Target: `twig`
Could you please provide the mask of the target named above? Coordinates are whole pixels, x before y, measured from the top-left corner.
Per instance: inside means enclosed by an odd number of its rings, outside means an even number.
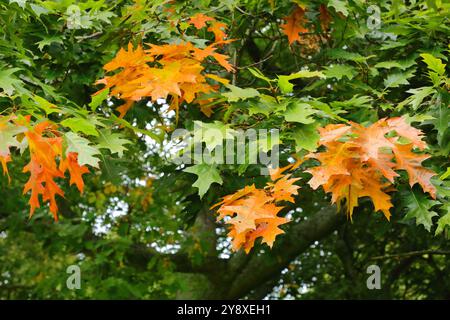
[[[265,58],[259,61],[245,66],[237,67],[235,68],[238,69],[246,69],[246,68],[261,64],[262,63],[268,60],[273,56],[271,55],[270,55]]]
[[[423,250],[419,251],[414,251],[403,253],[373,257],[369,259],[372,260],[379,260],[400,258],[404,258],[414,256],[418,256],[427,254],[432,255],[450,255],[450,251],[438,250]]]
[[[78,36],[74,37],[79,41],[77,42],[80,42],[84,40],[96,37],[103,34],[103,32],[101,31],[97,32],[96,32],[92,34],[84,36]]]

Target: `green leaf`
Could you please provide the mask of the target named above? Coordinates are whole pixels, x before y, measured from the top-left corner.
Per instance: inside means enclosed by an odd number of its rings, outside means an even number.
[[[270,84],[273,80],[270,79],[263,74],[260,70],[256,68],[250,68],[252,67],[248,68],[248,71],[252,73],[252,75],[260,79],[264,80]]]
[[[443,180],[449,177],[450,177],[450,167],[447,167],[447,169],[445,173],[440,176],[440,179]]]
[[[23,83],[22,81],[16,78],[13,74],[19,70],[21,69],[19,68],[12,68],[4,70],[0,70],[0,88],[8,95],[12,95],[17,89],[22,87]]]
[[[9,2],[10,4],[15,3],[16,3],[23,9],[24,9],[26,5],[26,1],[28,0],[9,0]]]
[[[123,152],[128,149],[123,145],[130,144],[132,143],[128,140],[124,139],[122,135],[118,133],[113,133],[109,130],[101,130],[100,135],[97,142],[98,142],[97,147],[100,149],[106,149],[110,150],[111,154],[117,153],[119,157],[123,157]]]
[[[384,80],[384,84],[386,88],[395,88],[400,86],[401,85],[407,85],[409,84],[408,79],[414,76],[415,69],[409,71],[405,72],[399,72],[388,75],[388,77]]]
[[[274,110],[274,108],[268,104],[259,101],[255,103],[252,103],[248,108],[250,117],[251,116],[255,114],[262,114],[268,117],[270,113]]]
[[[450,205],[448,202],[445,206],[448,213],[447,213],[439,219],[437,223],[437,227],[435,233],[435,235],[438,235],[443,232],[445,228],[450,228]]]
[[[365,57],[358,53],[352,52],[347,51],[342,49],[333,49],[328,52],[329,57],[333,59],[341,59],[343,60],[356,62],[360,63],[365,62],[371,58],[376,56],[372,55]]]
[[[346,113],[346,111],[345,110],[331,109],[331,108],[328,104],[323,102],[319,100],[312,100],[307,102],[309,104],[316,109],[317,109],[323,112],[330,117],[334,119],[342,121],[346,121],[346,120],[338,115],[341,113]]]
[[[312,109],[309,104],[305,103],[297,102],[293,102],[288,105],[288,107],[284,114],[285,120],[289,122],[296,122],[304,124],[310,124],[314,122],[314,119],[310,117],[312,115],[318,112],[317,111],[317,110]]]
[[[450,198],[450,180],[443,180],[433,179],[431,180],[436,189],[437,192],[436,192],[439,197],[444,198]]]
[[[412,96],[408,98],[409,103],[414,110],[418,110],[417,109],[421,104],[424,99],[425,98],[433,93],[434,91],[433,87],[420,87],[422,88],[411,89],[406,92],[413,94],[412,95]]]
[[[317,124],[307,124],[305,125],[301,125],[295,128],[292,133],[290,137],[295,141],[296,147],[296,152],[301,151],[299,150],[304,149],[311,152],[317,150],[317,143],[319,140],[320,136],[317,130]]]
[[[10,153],[9,150],[10,147],[19,147],[20,143],[17,141],[16,134],[22,133],[26,131],[26,127],[13,125],[8,122],[4,122],[2,118],[0,118],[0,155],[7,155]]]
[[[267,95],[261,94],[260,98],[258,101],[250,103],[248,107],[249,113],[249,115],[260,114],[262,114],[268,117],[270,113],[271,113],[277,108],[278,104],[275,98]]]
[[[446,66],[444,63],[443,64],[441,59],[437,58],[430,54],[425,53],[420,55],[423,59],[423,60],[427,65],[430,70],[434,71],[440,75],[444,75],[445,71],[445,66]]]
[[[402,68],[402,65],[397,61],[382,61],[384,62],[376,63],[374,67],[379,69],[380,68],[390,69],[393,68]]]
[[[412,115],[406,114],[403,116],[408,124],[411,124],[415,122],[422,123],[422,122],[435,119],[434,117],[428,114],[416,114]]]
[[[198,193],[201,199],[209,189],[212,183],[222,184],[223,182],[218,170],[214,165],[204,164],[206,163],[201,163],[184,169],[183,171],[194,174],[195,174],[199,177],[197,179],[192,186],[198,188]]]
[[[334,101],[330,103],[333,108],[338,108],[336,109],[345,108],[360,108],[364,107],[366,108],[371,106],[372,98],[369,96],[362,95],[364,96],[354,95],[350,100],[342,101]]]
[[[78,153],[78,161],[80,165],[89,165],[93,167],[97,168],[100,160],[95,156],[100,154],[100,152],[97,148],[90,145],[90,141],[72,132],[68,132],[64,135],[67,143],[67,147],[66,154],[71,153],[69,152],[74,152]]]
[[[50,11],[47,9],[41,6],[33,4],[30,4],[30,6],[34,13],[39,17],[40,17],[40,15],[49,13]]]
[[[233,85],[227,84],[226,87],[232,91],[228,92],[222,93],[223,96],[227,98],[229,102],[236,102],[240,100],[244,100],[255,97],[259,96],[260,94],[256,89],[252,88],[247,88],[243,89]]]
[[[331,0],[328,2],[328,6],[334,8],[336,12],[341,13],[346,17],[348,16],[349,12],[347,6],[347,2],[342,0]]]
[[[315,71],[301,70],[301,71],[288,75],[278,76],[278,85],[282,93],[286,94],[287,93],[291,93],[293,90],[294,85],[288,81],[300,78],[311,78],[313,77],[326,78],[326,77],[323,73],[319,71]]]
[[[92,123],[88,120],[84,118],[80,117],[74,117],[63,120],[60,124],[62,125],[62,126],[70,128],[72,131],[77,132],[81,132],[87,135],[98,136],[99,136],[99,134],[94,124]]]
[[[442,102],[437,104],[437,106],[433,115],[435,119],[431,121],[438,133],[437,138],[438,138],[438,142],[441,146],[444,139],[446,133],[448,129],[449,131],[450,115],[450,108]]]
[[[223,139],[233,139],[235,132],[229,125],[224,123],[220,121],[215,121],[212,123],[206,123],[199,121],[194,121],[195,125],[194,132],[194,139],[196,142],[200,142],[199,139],[206,144],[206,147],[211,151],[216,147],[223,144]]]
[[[388,50],[396,48],[403,47],[409,44],[412,41],[409,39],[397,39],[394,41],[395,40],[390,40],[386,41],[381,45],[380,50]]]
[[[98,93],[91,96],[92,100],[89,104],[89,106],[91,109],[91,110],[95,111],[100,104],[108,97],[109,93],[109,89],[104,89]]]
[[[403,199],[405,206],[408,210],[408,211],[404,218],[405,220],[412,219],[416,219],[416,225],[423,225],[426,230],[430,231],[433,223],[432,218],[438,214],[430,209],[440,203],[437,201],[428,199],[424,193],[420,192],[416,192],[412,190],[408,190],[406,194]]]
[[[38,49],[42,51],[43,50],[45,46],[49,46],[53,43],[64,44],[61,36],[55,36],[39,35],[44,39],[35,43],[38,45]]]
[[[260,135],[258,138],[258,150],[261,150],[266,153],[271,150],[272,150],[275,145],[279,145],[281,142],[279,138],[280,137],[274,138],[274,137],[269,131],[268,134],[264,137]]]
[[[349,65],[341,64],[336,64],[338,65],[333,65],[329,67],[325,67],[326,71],[323,73],[325,74],[327,78],[335,78],[339,80],[340,80],[344,77],[346,77],[350,80],[354,78],[358,73],[355,68]]]
[[[34,102],[35,102],[37,107],[42,110],[48,115],[54,113],[58,113],[62,111],[55,105],[51,103],[45,99],[37,95],[34,95],[33,93],[32,98]]]

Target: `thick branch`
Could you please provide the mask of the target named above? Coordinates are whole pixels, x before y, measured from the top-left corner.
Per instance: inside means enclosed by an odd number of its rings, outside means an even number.
[[[228,298],[233,299],[241,298],[247,294],[254,288],[263,283],[272,279],[295,258],[300,254],[307,250],[313,242],[321,239],[332,233],[345,219],[343,215],[337,215],[335,207],[326,207],[307,219],[294,226],[283,236],[276,242],[272,250],[262,255],[254,255],[246,265],[239,273],[233,282],[228,293]]]

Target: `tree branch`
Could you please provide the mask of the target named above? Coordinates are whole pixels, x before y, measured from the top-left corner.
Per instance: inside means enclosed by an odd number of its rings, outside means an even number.
[[[253,289],[261,284],[272,279],[295,258],[300,254],[307,250],[313,242],[322,239],[334,231],[346,218],[342,215],[338,215],[334,206],[321,209],[316,213],[307,219],[292,227],[277,241],[272,249],[261,255],[255,254],[243,269],[238,274],[234,279],[227,294],[227,298],[231,299],[235,299],[243,297]]]
[[[400,259],[415,256],[419,256],[427,254],[430,255],[450,255],[450,251],[438,250],[423,250],[419,251],[414,251],[403,253],[387,255],[382,256],[378,256],[370,258],[370,260],[376,260],[395,259]]]

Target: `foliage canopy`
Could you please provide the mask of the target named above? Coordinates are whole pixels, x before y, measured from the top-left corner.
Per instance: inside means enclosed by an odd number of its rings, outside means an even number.
[[[450,6],[446,1],[401,1],[323,0],[319,1],[197,0],[75,1],[1,0],[0,9],[0,162],[4,176],[0,180],[3,196],[0,200],[0,298],[266,298],[449,298],[450,170],[449,18]],[[247,156],[242,163],[204,162],[181,165],[172,160],[179,155],[179,143],[171,137],[177,128],[192,134],[197,130],[216,132],[197,142],[210,152],[242,130],[279,129],[279,143],[266,138],[257,150],[271,153],[278,149],[280,166],[271,167],[268,175],[260,175],[265,164],[253,164]],[[381,264],[384,287],[377,292],[366,289],[366,266],[375,263]],[[77,263],[82,269],[82,289],[73,291],[66,288],[66,267]]]

